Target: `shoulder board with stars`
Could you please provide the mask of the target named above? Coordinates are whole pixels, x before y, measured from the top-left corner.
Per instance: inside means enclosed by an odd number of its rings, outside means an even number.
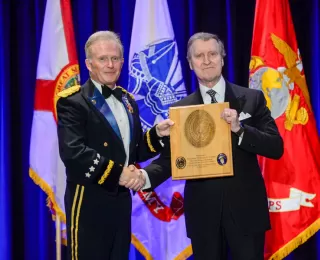
[[[81,87],[79,86],[81,85],[77,85],[70,87],[61,91],[57,94],[57,96],[62,97],[64,98],[69,96],[79,91]]]
[[[132,94],[123,88],[119,86],[116,86],[120,88],[121,88],[122,92],[129,95],[133,100],[135,100],[133,94]]]

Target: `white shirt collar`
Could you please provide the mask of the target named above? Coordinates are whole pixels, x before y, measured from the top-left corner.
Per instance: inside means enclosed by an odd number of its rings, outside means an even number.
[[[102,84],[99,83],[91,78],[91,80],[96,88],[100,91],[101,94],[102,92]],[[112,90],[116,88],[116,86],[112,89]]]
[[[226,83],[222,75],[219,80],[216,84],[212,89],[217,93],[215,97],[216,97],[216,99],[220,104],[220,102],[224,102],[225,96]],[[210,103],[211,103],[211,98],[209,94],[207,94],[207,91],[211,89],[199,83],[199,86],[202,97],[205,104]]]

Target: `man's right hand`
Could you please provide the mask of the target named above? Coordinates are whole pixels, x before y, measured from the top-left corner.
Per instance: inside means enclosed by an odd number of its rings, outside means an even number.
[[[173,121],[169,119],[166,119],[160,122],[156,125],[156,132],[158,136],[159,137],[161,138],[162,137],[171,135],[170,134],[170,129],[174,124],[174,122]]]
[[[139,169],[138,169],[133,165],[129,165],[128,167],[124,167],[121,175],[119,181],[119,185],[124,186],[127,188],[131,189],[136,191],[141,189],[145,184],[145,180],[146,181],[144,176]]]

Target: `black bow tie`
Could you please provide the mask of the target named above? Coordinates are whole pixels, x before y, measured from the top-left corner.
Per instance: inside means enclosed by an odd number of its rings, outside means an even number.
[[[116,88],[113,90],[111,90],[108,86],[102,85],[102,94],[104,97],[106,99],[110,97],[110,95],[114,95],[121,103],[122,101],[122,92],[121,88]]]

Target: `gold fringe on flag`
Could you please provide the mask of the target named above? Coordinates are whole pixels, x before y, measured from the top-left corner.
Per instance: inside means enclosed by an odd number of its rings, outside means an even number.
[[[131,242],[138,251],[144,256],[146,260],[152,260],[154,259],[148,251],[144,246],[137,238],[133,233],[131,236]],[[191,245],[190,245],[184,249],[179,255],[174,258],[174,260],[185,260],[193,254]]]
[[[46,193],[48,197],[46,203],[47,206],[50,207],[52,202],[52,206],[57,215],[59,216],[61,221],[66,224],[66,216],[65,214],[59,206],[56,201],[54,193],[50,186],[31,168],[29,168],[29,175],[36,185],[37,185]],[[61,231],[62,240],[61,240],[63,245],[67,245],[66,233],[66,229]],[[52,218],[55,222],[55,215],[52,215]]]
[[[190,244],[189,246],[184,249],[178,256],[173,259],[175,260],[184,260],[188,258],[193,254],[192,247]]]
[[[270,260],[275,260],[282,259],[289,255],[291,252],[304,243],[320,229],[320,219],[318,219],[306,229],[289,242],[273,254],[269,259]]]
[[[153,260],[153,257],[151,255],[141,242],[137,239],[135,235],[132,234],[131,237],[131,242],[138,251],[144,256],[146,260]]]

